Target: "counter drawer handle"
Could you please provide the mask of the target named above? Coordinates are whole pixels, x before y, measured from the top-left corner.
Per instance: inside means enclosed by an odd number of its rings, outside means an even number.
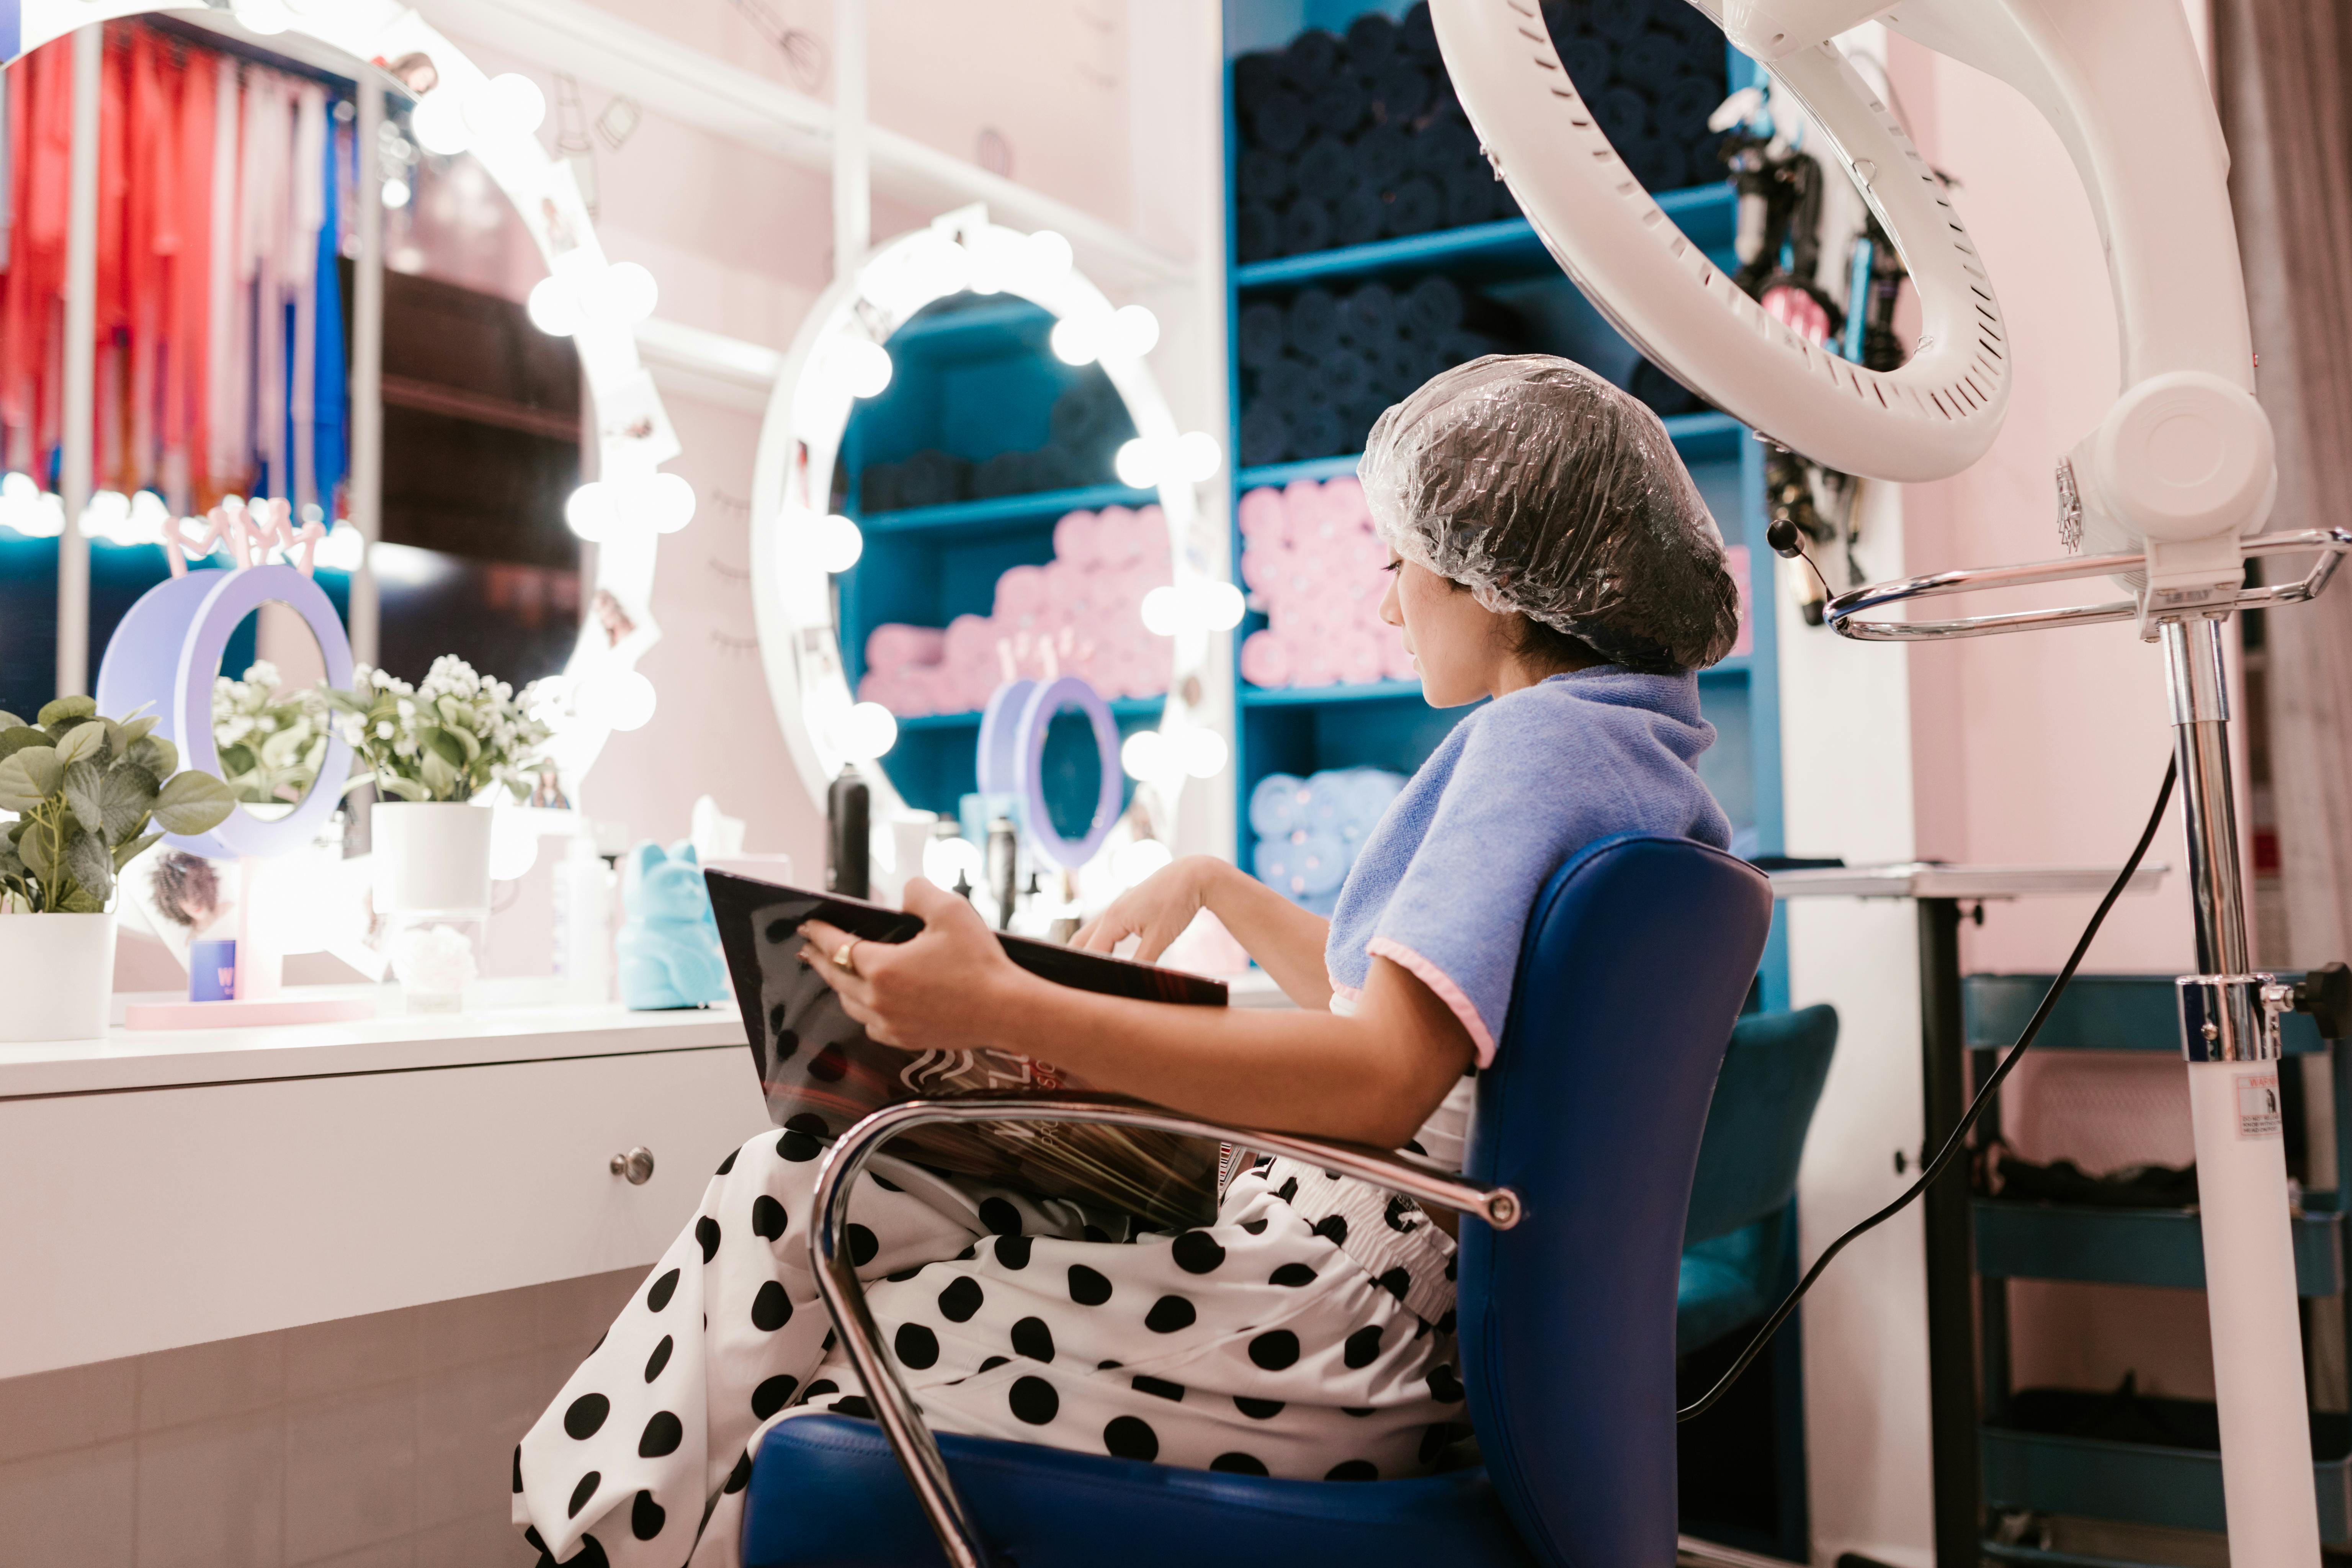
[[[642,1184],[649,1180],[655,1170],[655,1158],[650,1150],[643,1146],[635,1146],[623,1153],[616,1153],[610,1159],[609,1167],[614,1174],[623,1176],[632,1184]]]

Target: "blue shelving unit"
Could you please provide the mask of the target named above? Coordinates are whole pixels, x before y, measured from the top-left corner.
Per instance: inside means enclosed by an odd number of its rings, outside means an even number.
[[[2218,1435],[2211,1404],[2140,1396],[2134,1414],[2148,1432],[2168,1434],[2169,1441],[2126,1441],[2094,1429],[2093,1418],[2119,1397],[2110,1394],[2011,1387],[2007,1279],[2023,1278],[2202,1290],[2206,1280],[2199,1217],[2192,1209],[2095,1207],[1978,1196],[1971,1204],[1981,1368],[1979,1445],[1985,1506],[2219,1532],[2225,1527]],[[2281,1081],[2292,1173],[2305,1180],[2300,1211],[2292,1220],[2298,1289],[2307,1316],[2345,1310],[2347,1176],[2352,1170],[2352,1046],[2321,1038],[2310,1016],[2292,1015],[2284,1020]],[[2038,1037],[2036,1050],[2179,1053],[2176,990],[2170,976],[2078,975]],[[2046,974],[1973,974],[1961,985],[1965,1035],[1979,1084],[2015,1039],[2052,979]],[[2344,1414],[2315,1411],[2311,1415],[2321,1537],[2334,1551],[2352,1547],[2352,1424]],[[2335,1184],[2314,1185],[2315,1163],[2299,1136],[2308,1093],[2332,1093]],[[2107,1560],[1986,1542],[1984,1554],[1994,1561],[2100,1564]],[[1979,1127],[1979,1142],[1999,1136],[2001,1108],[1997,1100]],[[2304,1063],[2325,1059],[2331,1070],[2305,1078]]]
[[[1748,550],[1748,600],[1753,650],[1701,674],[1702,705],[1719,739],[1701,761],[1701,773],[1732,818],[1744,853],[1783,852],[1773,560],[1766,543],[1762,450],[1745,426],[1724,414],[1703,413],[1669,419],[1667,427],[1728,542]],[[1237,335],[1244,308],[1257,299],[1285,300],[1300,288],[1382,280],[1401,287],[1434,273],[1471,285],[1519,317],[1538,346],[1579,361],[1623,385],[1640,357],[1567,279],[1525,218],[1517,216],[1453,229],[1243,264],[1228,253],[1228,323]],[[1251,792],[1266,774],[1369,764],[1407,773],[1426,758],[1462,714],[1426,707],[1416,681],[1385,681],[1373,685],[1262,689],[1241,682],[1236,697],[1236,861],[1247,867],[1255,846],[1246,814]],[[1356,16],[1375,9],[1397,17],[1405,6],[1353,0],[1226,0],[1227,235],[1235,233],[1235,172],[1243,145],[1234,105],[1231,58],[1249,50],[1276,47],[1307,26],[1343,31]],[[1695,244],[1728,267],[1738,204],[1730,184],[1724,181],[1661,195],[1660,205]],[[1359,456],[1347,454],[1239,468],[1234,475],[1234,500],[1254,489],[1355,474]],[[1764,1006],[1788,1005],[1785,933],[1778,913],[1759,984]],[[1232,451],[1241,449],[1242,374],[1238,342],[1229,359]],[[1255,609],[1236,630],[1236,643],[1266,623]],[[1232,544],[1237,574],[1242,544],[1237,528]]]

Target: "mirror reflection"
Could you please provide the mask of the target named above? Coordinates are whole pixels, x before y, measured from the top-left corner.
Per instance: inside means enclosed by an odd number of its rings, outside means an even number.
[[[330,737],[328,710],[320,689],[326,671],[318,640],[299,614],[282,602],[269,601],[247,616],[226,642],[214,686],[212,725],[221,776],[242,804],[240,809],[267,821],[289,816],[308,795],[324,761]]]

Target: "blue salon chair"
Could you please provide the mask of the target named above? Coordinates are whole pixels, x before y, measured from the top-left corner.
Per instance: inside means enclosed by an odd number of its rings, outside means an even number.
[[[1795,1012],[1746,1014],[1735,1026],[1713,1093],[1690,1199],[1677,1295],[1676,1349],[1678,1356],[1700,1349],[1764,1317],[1790,1286],[1792,1204],[1803,1146],[1834,1052],[1839,1022],[1833,1007],[1819,1004]]]
[[[984,1563],[1024,1568],[1164,1568],[1344,1561],[1352,1568],[1671,1568],[1676,1550],[1675,1289],[1693,1173],[1724,1047],[1762,952],[1772,902],[1765,878],[1742,861],[1684,840],[1627,835],[1591,846],[1556,871],[1540,893],[1528,928],[1510,1019],[1494,1065],[1478,1077],[1478,1115],[1464,1179],[1437,1177],[1384,1152],[1215,1127],[1153,1108],[1098,1099],[1040,1096],[903,1102],[877,1112],[841,1137],[818,1184],[818,1284],[876,1405],[878,1423],[830,1415],[793,1418],[771,1430],[754,1461],[742,1541],[744,1568],[971,1568]],[[1291,1481],[1181,1469],[989,1439],[929,1435],[883,1354],[841,1240],[853,1176],[888,1137],[925,1121],[1013,1119],[1119,1121],[1233,1141],[1310,1160],[1462,1210],[1458,1321],[1468,1399],[1484,1466],[1426,1478],[1367,1483]]]

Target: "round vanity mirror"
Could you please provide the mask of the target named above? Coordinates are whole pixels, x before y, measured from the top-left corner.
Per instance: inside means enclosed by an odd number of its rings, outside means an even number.
[[[359,89],[349,107],[375,142],[359,151],[357,202],[396,208],[414,198],[406,174],[417,157],[470,157],[482,180],[502,193],[547,269],[528,301],[532,325],[575,346],[590,407],[583,445],[593,444],[594,480],[572,497],[565,517],[574,532],[596,544],[591,578],[581,583],[583,620],[562,674],[570,714],[549,751],[564,793],[572,795],[611,734],[645,722],[656,696],[636,664],[660,637],[651,595],[662,537],[687,525],[695,508],[688,480],[662,470],[682,449],[634,335],[656,303],[656,282],[644,267],[605,256],[572,163],[550,152],[539,134],[548,91],[519,71],[492,76],[410,5],[396,3],[279,4],[275,0],[88,0],[88,4],[0,7],[0,64],[53,43],[79,50],[65,36],[114,20],[158,12],[192,37],[196,28],[223,36],[220,60],[244,60],[275,82],[265,100]],[[307,426],[295,423],[284,455],[265,451],[251,491],[301,501]],[[312,791],[300,806],[265,823],[277,794],[230,822],[279,827],[333,800]],[[197,572],[151,592],[172,604],[208,590],[180,585],[205,574]],[[323,135],[310,107],[275,136]],[[182,742],[191,765],[211,766],[212,731],[198,745]],[[217,673],[236,680],[245,672],[235,654]],[[194,563],[213,542],[188,539]],[[379,121],[371,98],[389,104]]]

